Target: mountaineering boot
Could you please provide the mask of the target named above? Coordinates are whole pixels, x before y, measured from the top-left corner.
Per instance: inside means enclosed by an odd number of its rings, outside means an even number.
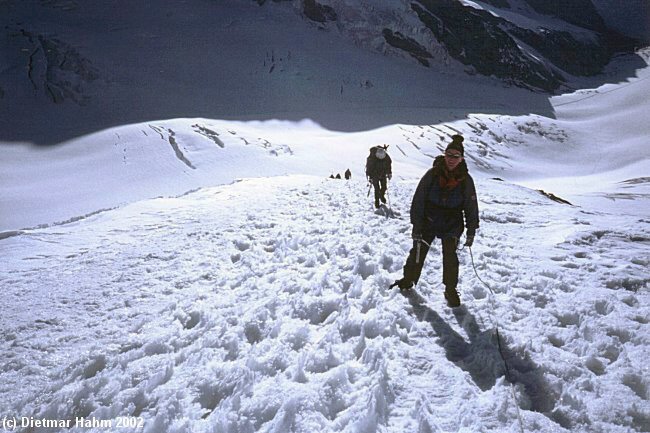
[[[453,288],[447,287],[444,293],[444,296],[447,302],[448,306],[452,308],[459,307],[460,305],[460,299],[458,293],[455,288]]]
[[[413,282],[408,280],[404,278],[398,280],[397,283],[400,290],[405,291],[412,289],[414,285]]]
[[[398,286],[401,291],[406,291],[410,290],[413,286],[413,282],[409,281],[404,278],[397,280],[389,287],[391,289],[396,286]]]

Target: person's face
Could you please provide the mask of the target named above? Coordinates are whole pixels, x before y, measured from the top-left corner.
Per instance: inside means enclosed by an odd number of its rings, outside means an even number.
[[[453,171],[460,163],[463,159],[461,153],[456,150],[447,150],[445,153],[445,160],[446,166],[449,171]]]

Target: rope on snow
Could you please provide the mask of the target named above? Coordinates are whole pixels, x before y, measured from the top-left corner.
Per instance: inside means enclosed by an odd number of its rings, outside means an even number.
[[[492,309],[491,315],[495,328],[497,340],[497,345],[500,356],[504,364],[507,378],[510,383],[511,394],[514,400],[518,420],[521,433],[524,433],[523,423],[518,402],[516,396],[513,383],[510,379],[510,371],[508,363],[503,351],[499,329],[498,321],[494,314],[494,303],[495,293],[492,289],[486,282],[482,280],[477,271],[475,264],[471,247],[468,247],[470,254],[472,266],[477,279],[489,290],[492,295],[491,297]]]

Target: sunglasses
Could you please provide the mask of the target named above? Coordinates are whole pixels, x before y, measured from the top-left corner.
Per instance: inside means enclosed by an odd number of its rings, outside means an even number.
[[[461,154],[453,153],[444,153],[445,157],[453,159],[457,159],[462,158],[462,156]]]

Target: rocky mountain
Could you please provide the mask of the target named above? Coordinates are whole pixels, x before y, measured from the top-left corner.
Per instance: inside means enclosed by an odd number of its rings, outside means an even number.
[[[615,54],[632,52],[635,48],[648,43],[650,39],[646,22],[650,22],[647,5],[641,2],[632,2],[625,5],[617,4],[617,21],[603,19],[601,12],[606,5],[599,1],[600,11],[592,0],[487,0],[481,1],[459,0],[407,0],[385,1],[349,0],[292,0],[293,6],[304,18],[313,22],[321,29],[335,29],[351,38],[360,45],[379,51],[410,56],[425,67],[459,67],[470,73],[496,77],[516,85],[554,92],[574,77],[592,76],[601,73]],[[639,22],[630,27],[629,35],[623,35],[625,16],[630,23]],[[287,0],[274,0],[269,3],[279,3]],[[261,6],[267,0],[256,0]]]
[[[480,92],[500,114],[552,114],[547,95],[577,88],[591,88],[632,78],[647,63],[639,56],[616,56],[648,43],[647,0],[629,0],[623,5],[611,0],[480,0],[159,0],[154,4],[125,0],[0,0],[0,142],[54,144],[115,126],[161,119],[201,117],[216,119],[258,120],[273,119],[295,120],[310,119],[333,130],[360,131],[397,123],[427,123],[453,120],[487,109],[476,97]]]

